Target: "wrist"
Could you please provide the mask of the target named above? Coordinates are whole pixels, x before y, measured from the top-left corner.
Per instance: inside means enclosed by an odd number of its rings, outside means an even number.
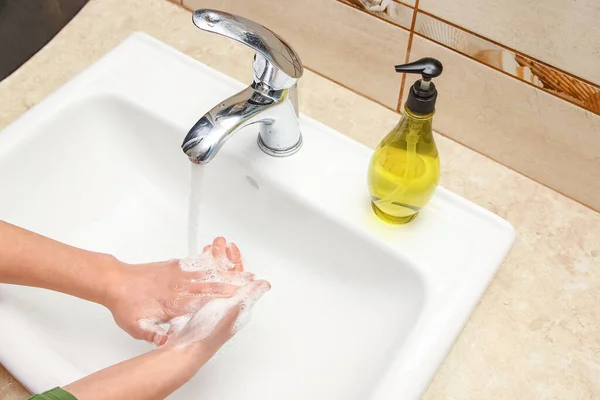
[[[121,284],[124,271],[124,263],[120,261],[115,257],[109,254],[97,253],[99,269],[97,269],[98,273],[97,282],[97,290],[94,294],[94,298],[90,300],[109,308],[115,293],[117,291]]]
[[[173,346],[167,345],[153,351],[164,352],[166,358],[169,358],[171,365],[176,365],[180,369],[180,373],[186,376],[186,380],[191,379],[197,372],[201,368],[210,360],[214,353],[209,351],[200,343],[193,343],[186,346]]]

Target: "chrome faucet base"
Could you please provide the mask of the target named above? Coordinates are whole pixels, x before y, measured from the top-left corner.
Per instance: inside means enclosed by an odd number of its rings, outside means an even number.
[[[295,145],[290,148],[286,149],[276,149],[269,147],[264,143],[260,134],[259,134],[257,138],[257,143],[259,148],[265,153],[271,156],[278,157],[285,157],[290,156],[298,152],[302,146],[303,142],[301,133],[298,140],[298,141]]]

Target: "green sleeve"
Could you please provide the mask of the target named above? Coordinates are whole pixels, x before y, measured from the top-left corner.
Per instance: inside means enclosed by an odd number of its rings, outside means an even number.
[[[66,391],[58,387],[41,394],[35,395],[28,400],[77,400],[73,395]]]

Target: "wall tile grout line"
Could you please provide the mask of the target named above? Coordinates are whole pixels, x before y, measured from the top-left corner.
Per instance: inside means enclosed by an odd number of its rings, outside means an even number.
[[[414,34],[414,29],[416,22],[417,15],[419,3],[420,0],[416,0],[415,7],[413,12],[407,47],[404,63],[408,63],[410,59],[410,56]],[[396,111],[401,113],[402,100],[405,87],[406,79],[406,74],[403,74],[400,87]]]
[[[405,86],[406,80],[406,74],[403,74],[401,81],[401,84],[399,90],[398,102],[397,104],[396,111],[401,113],[403,111],[401,110],[403,94]],[[407,55],[408,53],[408,47],[407,49]]]
[[[379,105],[384,107],[391,111],[396,112],[398,111],[381,102],[367,95],[360,93],[346,85],[338,81],[337,80],[307,66],[303,67],[319,76],[328,80],[348,90]]]
[[[527,178],[536,183],[561,195],[576,203],[581,205],[595,212],[599,212],[595,208],[585,203],[562,191],[556,189],[530,176],[526,173],[522,172],[490,155],[482,152],[472,147],[464,142],[459,141],[455,139],[450,135],[443,132],[438,129],[434,128],[433,132],[460,145],[499,164],[516,173]]]
[[[319,76],[324,78],[352,92],[377,104],[387,109],[396,113],[397,110],[387,105],[382,102],[356,90],[341,82],[336,79],[318,71],[309,66],[305,65],[304,64],[304,68],[314,73]],[[334,0],[336,1],[358,11],[364,12],[373,17],[375,17],[394,26],[398,27],[408,32],[408,28],[405,28],[392,22],[376,16],[364,10],[362,10],[344,2],[341,0]],[[191,12],[195,11],[186,6],[185,3],[181,2],[184,4],[180,5],[186,10]],[[412,8],[402,3],[402,5],[412,9]],[[177,5],[177,3],[173,3]]]
[[[424,39],[432,42],[469,59],[503,74],[569,103],[595,115],[600,115],[600,112],[587,108],[584,104],[578,103],[575,98],[572,99],[568,94],[552,90],[541,85],[535,84],[497,67],[480,60],[468,54],[459,51],[452,47],[440,42],[421,33],[415,31],[417,19],[420,14],[434,19],[496,46],[511,52],[533,62],[537,63],[549,69],[563,74],[571,79],[585,83],[600,92],[600,86],[561,69],[550,65],[542,61],[497,42],[423,10],[419,8],[419,0],[416,0],[414,8],[397,0],[392,0],[396,3],[413,10],[411,25],[409,28],[369,12],[343,0],[334,0],[353,9],[367,14],[391,25],[409,32],[405,62],[409,62],[414,36],[415,34]],[[347,89],[379,104],[390,110],[401,113],[402,100],[406,83],[406,75],[403,75],[400,84],[396,109],[394,109],[373,98],[358,92],[346,85],[328,76],[309,68],[307,68],[319,75],[324,77]],[[186,9],[191,10],[182,2],[181,6]],[[179,1],[172,3],[180,5]]]
[[[408,7],[412,9],[415,9],[415,6],[405,3],[400,0],[391,0],[395,3]]]
[[[334,0],[339,3],[358,11],[385,22],[406,31],[410,31],[410,27],[405,27],[400,24],[390,20],[384,18],[370,12],[364,9],[358,7],[343,0]],[[412,7],[402,3],[397,3],[408,8],[412,9]]]
[[[594,113],[581,104],[576,103],[581,97],[573,97],[573,101],[561,96],[572,92],[567,91],[563,92],[554,92],[551,90],[560,90],[561,86],[552,86],[552,80],[548,83],[533,80],[530,82],[524,79],[511,69],[503,68],[503,64],[496,65],[493,60],[489,62],[484,59],[478,59],[476,54],[466,51],[464,53],[452,47],[452,43],[448,42],[447,45],[443,37],[437,37],[425,29],[427,21],[433,22],[437,21],[441,22],[438,26],[446,25],[447,30],[453,28],[467,34],[472,35],[471,40],[478,40],[485,41],[499,52],[509,51],[513,53],[512,55],[521,55],[526,60],[515,59],[523,68],[543,68],[540,66],[548,64],[541,62],[538,65],[538,60],[525,54],[511,49],[494,41],[430,14],[419,9],[422,5],[419,0],[416,0],[414,8],[402,3],[407,9],[411,9],[413,13],[410,22],[410,29],[406,28],[386,19],[387,15],[383,17],[373,14],[364,9],[361,9],[357,4],[353,4],[347,0],[334,0],[339,3],[341,3],[360,12],[364,12],[393,26],[408,31],[409,36],[406,45],[405,62],[410,62],[413,49],[416,53],[420,44],[425,44],[419,40],[423,39],[427,42],[459,54],[464,57],[463,62],[468,63],[473,60],[478,64],[473,64],[473,68],[480,68],[476,65],[484,65],[507,76],[509,76],[534,88],[539,89],[557,98],[572,104],[587,111],[586,116],[591,119]],[[586,198],[584,195],[580,201],[576,196],[574,192],[563,185],[550,185],[552,180],[546,179],[535,170],[524,172],[514,167],[514,163],[509,158],[503,161],[499,159],[499,155],[492,152],[486,152],[485,149],[479,150],[471,146],[475,143],[467,139],[459,140],[444,132],[453,133],[453,128],[449,126],[447,127],[439,127],[435,129],[436,133],[471,150],[508,168],[529,179],[558,193],[587,208],[592,209],[593,198]],[[404,75],[399,87],[398,98],[395,110],[393,105],[386,105],[370,96],[350,87],[346,84],[339,81],[325,73],[320,72],[308,66],[308,70],[346,89],[393,112],[401,114],[401,109],[404,92],[407,80]],[[408,15],[403,14],[403,24],[407,26],[409,21]],[[587,81],[565,72],[563,76],[569,76],[574,78],[574,80]],[[561,71],[560,69],[550,66],[548,67],[555,71]],[[396,51],[401,52],[404,46],[399,46]],[[538,69],[541,73],[546,73],[544,69]],[[579,82],[574,82],[573,85],[579,85]],[[591,84],[589,84],[595,88],[599,86]],[[399,0],[393,0],[395,5]],[[414,34],[419,35],[416,40]],[[398,64],[402,61],[398,59]],[[335,76],[335,72],[330,73]],[[557,79],[562,79],[559,75]],[[554,101],[552,98],[547,100]],[[489,69],[487,74],[491,73]],[[347,83],[352,84],[349,80]],[[484,42],[481,46],[485,46]]]
[[[568,76],[569,77],[583,82],[589,85],[600,89],[600,85],[594,83],[584,78],[574,75],[574,74],[560,68],[547,63],[534,57],[512,48],[494,40],[489,38],[449,21],[421,9],[417,9],[417,12],[439,21],[490,43],[521,56]],[[447,47],[460,54],[464,54],[452,48]],[[425,38],[431,40],[427,36],[421,35]]]
[[[419,13],[420,14],[427,16],[494,45],[511,52],[528,60],[564,75],[576,81],[579,81],[600,91],[600,86],[592,82],[544,62],[526,54],[511,48],[493,40],[462,27],[456,24],[434,15],[419,8],[419,0],[416,0],[414,8],[408,5],[395,0],[393,1],[414,10],[410,28],[408,28],[353,5],[343,0],[337,0],[338,2],[362,12],[392,25],[409,31],[409,38],[405,62],[409,61],[413,38],[414,33],[425,39],[436,43],[454,52],[459,54],[519,81],[541,90],[553,96],[599,116],[600,112],[591,109],[571,98],[568,94],[546,88],[541,85],[534,84],[517,76],[473,57],[457,50],[425,35],[419,33],[414,30]],[[401,107],[402,99],[406,82],[406,76],[404,75],[401,82],[399,93],[399,97],[396,111],[401,112]]]
[[[541,86],[539,86],[525,80],[523,80],[512,74],[496,67],[488,64],[477,59],[467,54],[460,52],[449,46],[437,41],[430,38],[417,32],[415,32],[416,35],[426,40],[434,43],[447,49],[452,51],[477,63],[485,66],[500,73],[517,80],[522,83],[534,88],[540,90],[561,100],[567,102],[584,110],[594,115],[600,115],[592,110],[590,110],[585,107],[566,97],[563,97],[557,93]]]
[[[177,1],[175,2],[171,0],[167,0],[182,8],[185,10],[186,10],[191,12],[196,11],[189,8],[184,4],[184,0]]]

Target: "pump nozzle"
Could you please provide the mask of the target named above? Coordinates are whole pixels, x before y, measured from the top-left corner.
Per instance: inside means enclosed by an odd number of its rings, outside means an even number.
[[[437,92],[435,86],[430,79],[440,76],[443,70],[443,65],[437,59],[426,57],[410,63],[395,66],[396,72],[419,74],[422,76],[422,79],[416,81],[410,89],[406,103],[406,107],[418,114],[428,114],[434,112],[435,103],[437,96]]]
[[[396,72],[412,73],[416,73],[421,74],[423,81],[429,81],[433,78],[440,76],[443,70],[443,66],[439,60],[429,57],[425,57],[411,63],[399,65],[396,65],[395,68]]]

